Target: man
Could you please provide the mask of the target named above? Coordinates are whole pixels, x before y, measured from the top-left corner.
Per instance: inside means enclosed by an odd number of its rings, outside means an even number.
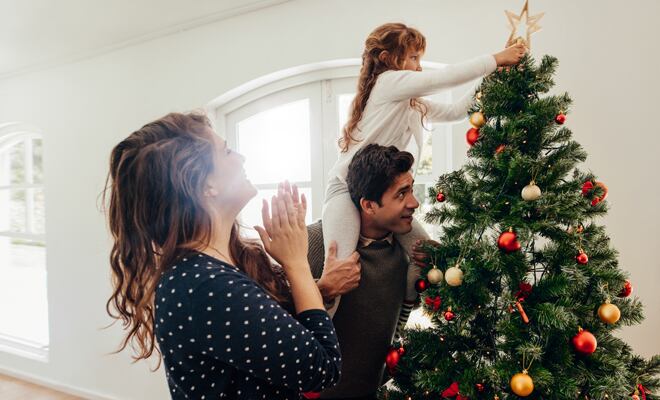
[[[338,385],[321,393],[322,399],[374,399],[383,379],[385,357],[394,336],[400,314],[406,319],[413,305],[401,308],[405,294],[409,260],[407,254],[397,241],[394,234],[405,234],[412,230],[413,214],[419,205],[413,193],[413,176],[410,170],[414,160],[411,153],[400,151],[394,146],[388,147],[372,144],[360,150],[351,161],[347,178],[349,193],[360,213],[361,221],[360,240],[357,251],[361,260],[358,265],[356,255],[352,255],[350,262],[340,263],[333,259],[332,249],[323,271],[323,244],[322,227],[320,221],[309,226],[309,262],[315,277],[320,277],[318,284],[328,308],[337,295],[343,296],[333,319],[343,357],[342,377]]]

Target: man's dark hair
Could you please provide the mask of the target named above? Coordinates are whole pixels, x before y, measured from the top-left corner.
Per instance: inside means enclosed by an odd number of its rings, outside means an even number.
[[[382,196],[400,174],[407,172],[412,168],[414,158],[410,152],[400,151],[394,146],[383,146],[376,144],[369,144],[358,151],[354,156],[348,167],[347,182],[349,192],[352,200],[359,211],[361,198],[374,201],[381,205]]]

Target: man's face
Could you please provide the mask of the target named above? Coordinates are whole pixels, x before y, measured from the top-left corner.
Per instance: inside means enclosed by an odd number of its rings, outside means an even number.
[[[374,201],[374,213],[372,216],[374,224],[380,228],[398,234],[404,234],[412,231],[412,216],[419,204],[413,193],[413,186],[414,180],[410,171],[399,175],[390,187],[386,190],[381,199],[381,204],[379,207]]]

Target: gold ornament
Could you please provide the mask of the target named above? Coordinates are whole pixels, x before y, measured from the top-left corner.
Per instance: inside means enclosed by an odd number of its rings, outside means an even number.
[[[517,395],[523,397],[529,396],[533,392],[534,388],[533,380],[528,374],[527,370],[523,370],[523,372],[515,374],[510,381],[510,385],[513,392]]]
[[[541,27],[537,24],[544,15],[544,12],[533,16],[529,16],[528,4],[528,0],[526,0],[520,15],[518,15],[510,11],[505,11],[511,31],[510,35],[507,41],[507,47],[515,43],[513,41],[522,40],[527,48],[531,50],[531,35],[541,30]],[[523,18],[525,18],[526,30],[525,39],[517,35],[518,28]]]
[[[471,114],[469,120],[472,126],[478,129],[479,129],[485,125],[486,121],[485,117],[484,117],[483,113],[482,113],[478,111]]]
[[[443,279],[443,272],[434,265],[433,268],[428,271],[427,275],[427,279],[430,283],[435,285],[436,284],[440,283]]]
[[[445,275],[445,279],[448,285],[453,286],[461,286],[463,279],[463,272],[458,265],[450,268],[446,270]]]
[[[614,324],[620,319],[621,313],[619,309],[616,305],[610,303],[608,298],[605,303],[600,306],[598,310],[598,315],[602,322],[609,324]]]
[[[526,201],[534,201],[540,198],[542,194],[541,189],[537,186],[533,180],[532,180],[529,185],[525,186],[522,190],[521,194],[522,198]]]

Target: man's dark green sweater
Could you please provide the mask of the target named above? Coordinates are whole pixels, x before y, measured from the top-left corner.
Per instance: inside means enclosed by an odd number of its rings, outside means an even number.
[[[359,287],[343,295],[338,309],[333,319],[337,334],[342,355],[342,375],[338,385],[323,392],[320,397],[326,399],[333,398],[339,399],[374,395],[381,383],[385,367],[384,361],[396,329],[398,317],[405,294],[408,258],[403,249],[395,240],[391,243],[385,240],[371,242],[367,247],[358,246],[357,250],[360,256],[361,276]],[[322,228],[320,221],[308,226],[309,238],[309,261],[313,276],[320,279],[324,263],[324,252]]]

